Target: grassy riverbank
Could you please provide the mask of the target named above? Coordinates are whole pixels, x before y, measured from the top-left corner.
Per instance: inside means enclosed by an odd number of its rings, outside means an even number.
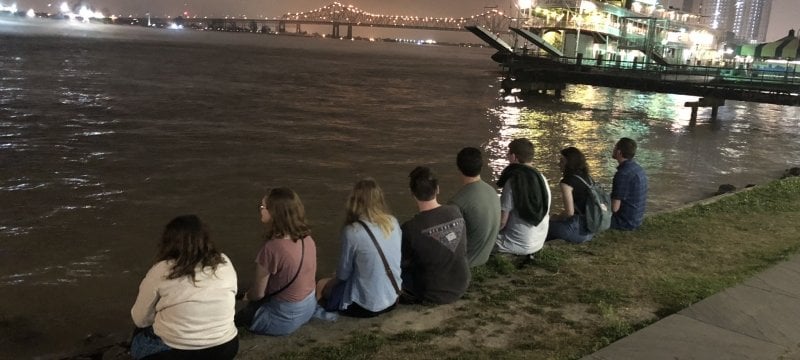
[[[378,319],[364,320],[341,319],[334,323],[314,322],[289,338],[269,339],[242,334],[241,358],[260,358],[266,355],[300,359],[312,356],[319,359],[364,358],[516,358],[573,359],[588,354],[657,320],[737,283],[799,251],[800,247],[795,230],[800,219],[800,178],[790,178],[750,189],[710,203],[648,217],[641,230],[634,232],[607,231],[588,244],[570,245],[560,242],[548,243],[532,264],[518,265],[503,257],[494,257],[487,266],[474,270],[472,284],[465,298],[454,304],[439,307],[405,306]]]

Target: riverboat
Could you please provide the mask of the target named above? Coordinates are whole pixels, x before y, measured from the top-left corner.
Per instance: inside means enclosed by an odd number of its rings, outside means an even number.
[[[665,65],[714,65],[721,59],[723,52],[718,48],[717,35],[714,31],[702,24],[700,16],[669,7],[669,1],[647,0],[521,0],[519,5],[520,17],[516,27],[535,35],[535,37],[523,36],[521,46],[519,38],[514,41],[518,46],[516,53],[526,50],[529,42],[551,55],[573,58],[581,57],[587,61],[624,61]],[[558,49],[559,55],[548,48]]]

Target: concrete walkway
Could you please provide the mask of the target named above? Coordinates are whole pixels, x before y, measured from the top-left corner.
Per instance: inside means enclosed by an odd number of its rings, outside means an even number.
[[[763,272],[737,286],[727,289],[657,322],[594,353],[583,358],[587,360],[634,359],[792,359],[800,359],[800,254]]]

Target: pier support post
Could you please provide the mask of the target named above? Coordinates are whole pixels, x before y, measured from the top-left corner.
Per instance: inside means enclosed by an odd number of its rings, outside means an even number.
[[[278,25],[277,32],[281,34],[285,33],[286,31],[286,23],[282,21],[278,23]]]
[[[352,36],[353,28],[352,24],[348,24],[347,27],[347,34],[346,39],[351,40],[353,39],[353,34]]]
[[[692,102],[691,110],[690,125],[691,126],[695,126],[696,124],[698,109],[698,102]],[[689,102],[686,102],[687,106],[688,106]]]
[[[331,36],[334,38],[339,38],[340,36],[340,34],[339,23],[334,23],[332,26],[332,32]]]
[[[691,107],[691,111],[690,126],[696,125],[697,115],[699,107],[711,107],[711,114],[710,118],[713,123],[717,120],[718,112],[718,108],[725,105],[725,99],[709,98],[701,98],[695,102],[686,102],[684,106],[687,107]]]
[[[296,25],[296,32],[297,34],[301,34],[302,32],[301,28],[301,24],[299,23],[297,24]]]

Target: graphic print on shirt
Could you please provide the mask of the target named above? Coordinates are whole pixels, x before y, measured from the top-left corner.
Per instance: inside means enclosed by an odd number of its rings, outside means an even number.
[[[432,238],[440,243],[454,253],[459,244],[458,239],[464,238],[465,224],[463,218],[459,218],[454,220],[444,223],[422,230],[422,234]]]

